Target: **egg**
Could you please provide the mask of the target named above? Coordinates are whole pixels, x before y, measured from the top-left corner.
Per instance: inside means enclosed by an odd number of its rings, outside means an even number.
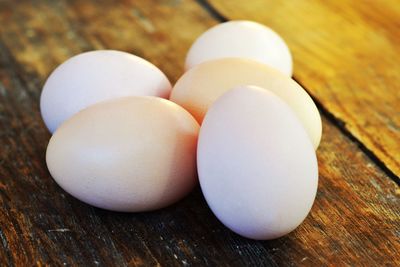
[[[210,60],[229,57],[233,57],[253,59],[276,69],[289,76],[292,76],[292,57],[289,48],[281,37],[275,32],[269,28],[259,23],[248,21],[238,20],[240,21],[231,21],[219,24],[204,32],[192,45],[187,55],[185,64],[186,70],[203,62]]]
[[[171,90],[171,84],[165,75],[155,66],[149,62],[141,58],[125,52],[109,50],[99,50],[80,54],[71,58],[60,65],[51,73],[44,86],[41,94],[40,103],[41,114],[46,125],[50,132],[54,132],[61,123],[77,112],[89,106],[98,102],[118,97],[134,95],[143,96],[155,96],[168,98]]]
[[[252,60],[233,58],[226,58],[205,62],[196,66],[185,73],[177,82],[173,88],[171,94],[170,99],[186,109],[201,123],[209,107],[217,98],[230,89],[237,86],[244,85],[253,85],[261,87],[271,91],[276,94],[289,104],[303,124],[311,139],[315,149],[317,149],[321,138],[322,130],[322,125],[320,116],[317,108],[311,98],[303,88],[291,78],[261,63]]]
[[[250,86],[243,86],[232,90],[220,97],[208,111],[200,130],[197,155],[198,172],[201,189],[208,204],[215,215],[223,224],[238,234],[248,238],[261,240],[278,238],[292,231],[305,219],[311,208],[316,194],[318,179],[318,169],[316,156],[312,145],[303,126],[289,106],[277,96],[267,90]]]
[[[47,148],[46,157],[47,166],[54,180],[68,193],[84,202],[97,207],[114,211],[133,212],[147,211],[161,208],[171,204],[185,196],[197,184],[196,163],[196,150],[199,125],[189,113],[179,106],[167,100],[155,97],[135,96],[129,96],[97,103],[79,112],[63,123],[57,130],[51,138]]]

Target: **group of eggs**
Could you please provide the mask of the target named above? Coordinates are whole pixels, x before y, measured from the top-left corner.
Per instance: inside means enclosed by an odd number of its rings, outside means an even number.
[[[251,21],[232,21],[217,25],[202,34],[191,47],[186,59],[186,71],[172,89],[168,79],[158,68],[142,58],[123,52],[108,50],[91,51],[73,57],[56,68],[45,83],[40,100],[41,113],[47,127],[53,134],[47,147],[46,160],[49,171],[57,183],[71,195],[94,206],[115,211],[136,212],[155,210],[174,203],[188,194],[199,181],[206,201],[219,220],[236,233],[252,239],[270,239],[279,237],[293,230],[304,220],[311,208],[316,194],[318,179],[318,168],[315,152],[321,139],[321,120],[317,108],[305,90],[292,79],[292,60],[288,47],[278,35],[266,26]]]

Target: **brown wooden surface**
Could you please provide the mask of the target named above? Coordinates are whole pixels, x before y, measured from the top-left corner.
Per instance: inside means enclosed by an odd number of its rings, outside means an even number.
[[[24,1],[0,0],[0,264],[8,266],[78,265],[83,266],[263,266],[325,266],[329,265],[400,266],[400,188],[394,181],[398,181],[399,152],[398,113],[399,65],[399,37],[395,2],[367,2],[375,7],[370,9],[345,1],[314,2],[308,1],[267,1],[242,1],[248,5],[238,7],[240,1],[225,1],[232,3],[231,7],[218,0],[211,3],[226,17],[258,19],[277,29],[289,43],[295,59],[295,78],[302,83],[318,102],[323,116],[324,133],[318,153],[320,173],[319,191],[311,213],[302,225],[292,233],[277,240],[260,242],[241,238],[223,227],[210,212],[198,188],[184,200],[171,207],[156,212],[135,214],[122,214],[93,208],[71,197],[55,184],[47,171],[44,159],[45,149],[50,136],[41,119],[38,107],[41,88],[47,76],[56,66],[69,57],[83,51],[106,48],[124,50],[146,58],[159,66],[174,81],[181,75],[185,54],[191,43],[202,31],[219,22],[220,16],[208,9],[205,3],[192,1]],[[324,31],[312,23],[314,17],[320,27],[337,24],[336,28]],[[355,29],[364,30],[353,38],[351,32]],[[264,12],[263,18],[257,15],[269,8],[276,13]],[[353,60],[350,55],[357,52],[360,58]],[[357,20],[348,20],[353,14]]]
[[[319,103],[335,117],[361,144],[395,176],[400,176],[400,2],[396,0],[363,1],[345,0],[334,1],[308,0],[291,0],[285,1],[263,0],[252,1],[252,4],[241,0],[226,1],[222,0],[209,0],[212,7],[226,19],[251,19],[270,26],[283,36],[294,54],[294,78],[305,87]]]

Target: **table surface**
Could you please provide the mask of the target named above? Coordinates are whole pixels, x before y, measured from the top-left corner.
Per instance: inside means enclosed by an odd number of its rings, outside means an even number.
[[[258,266],[327,265],[400,266],[400,6],[398,0],[362,1],[269,0],[247,1],[236,0],[184,1],[174,0],[128,1],[24,1],[0,0],[0,257],[0,265],[17,266],[69,265],[92,266]],[[212,25],[231,19],[250,19],[269,25],[286,40],[294,56],[294,79],[306,89],[316,102],[323,119],[323,139],[317,152],[319,163],[319,189],[312,211],[300,227],[285,237],[270,241],[254,241],[243,238],[226,229],[211,213],[197,187],[187,198],[172,206],[155,212],[132,214],[115,213],[94,208],[74,199],[57,186],[48,173],[44,159],[46,147],[50,136],[41,119],[39,111],[39,96],[45,79],[56,66],[73,55],[93,49],[118,49],[144,57],[160,67],[174,83],[182,73],[185,54],[196,37]]]

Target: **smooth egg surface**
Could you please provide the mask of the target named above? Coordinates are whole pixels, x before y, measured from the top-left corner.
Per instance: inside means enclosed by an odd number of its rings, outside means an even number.
[[[196,66],[185,73],[177,82],[173,88],[171,94],[170,99],[186,109],[201,123],[209,107],[216,99],[229,90],[237,86],[246,85],[253,85],[261,87],[271,91],[287,102],[297,115],[303,124],[311,139],[314,147],[316,150],[320,142],[322,131],[322,125],[320,115],[316,106],[311,98],[303,88],[291,78],[265,65],[255,61],[246,59],[230,58],[225,58],[206,62]]]
[[[266,90],[255,87],[246,86],[234,89],[221,96],[212,106],[206,116],[200,130],[197,155],[198,171],[201,188],[207,202],[214,213],[222,223],[235,232],[245,237],[262,240],[277,238],[291,232],[305,219],[311,208],[316,195],[318,180],[318,166],[314,149],[301,123],[287,104],[274,94]]]
[[[125,52],[109,50],[98,50],[80,54],[69,59],[56,68],[48,78],[41,93],[40,106],[42,116],[45,123],[50,132],[54,132],[61,123],[77,112],[89,106],[98,102],[118,97],[135,95],[142,96],[156,96],[164,98],[168,98],[171,90],[171,84],[165,75],[155,66],[149,62],[141,58]]]
[[[185,66],[187,70],[205,61],[221,58],[230,57],[246,58],[255,60],[274,68],[289,76],[292,76],[292,57],[289,48],[281,37],[275,32],[266,26],[255,22],[238,20],[240,21],[231,21],[219,24],[204,32],[192,45],[187,55]]]
[[[174,103],[167,100],[155,97],[131,96],[98,103],[87,108],[77,113],[60,126],[51,138],[47,148],[46,159],[48,168],[52,176],[59,185],[70,194],[82,201],[97,207],[116,211],[135,212],[152,210],[164,207],[173,203],[189,193],[197,182],[196,161],[196,149],[199,126],[195,119],[185,110]]]

